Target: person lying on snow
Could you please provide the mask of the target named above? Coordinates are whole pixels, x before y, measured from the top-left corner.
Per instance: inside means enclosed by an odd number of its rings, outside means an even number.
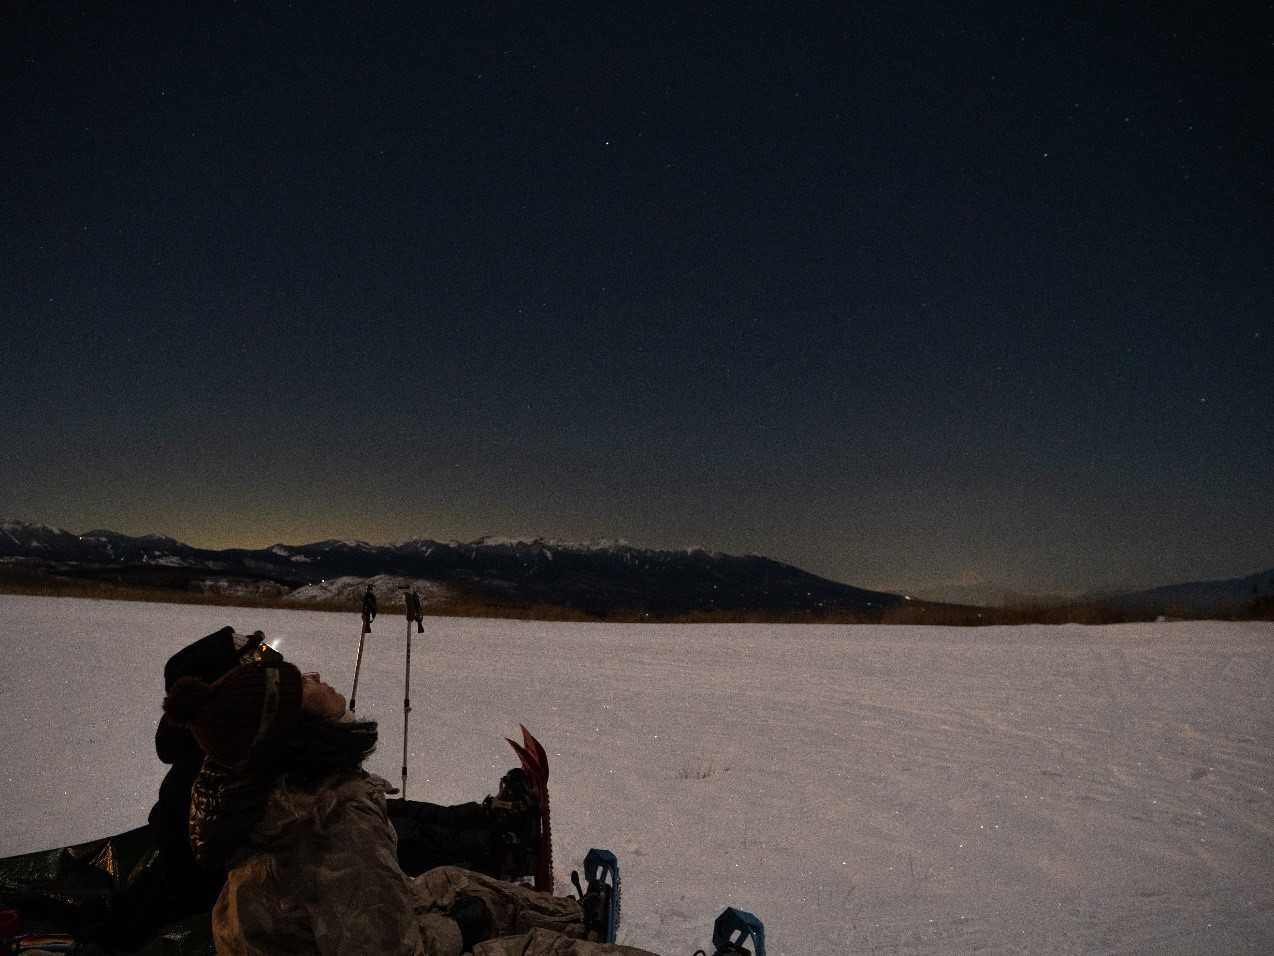
[[[158,852],[144,877],[114,901],[110,918],[95,934],[101,943],[127,951],[140,947],[163,926],[185,916],[210,909],[225,882],[225,868],[200,866],[191,853],[189,826],[192,789],[206,756],[190,731],[161,716],[155,735],[156,756],[169,767],[147,821]],[[521,768],[514,768],[503,777],[495,797],[448,807],[420,801],[392,800],[386,804],[396,833],[399,864],[407,874],[414,876],[441,865],[457,865],[502,879],[512,879],[534,873],[539,807]],[[195,641],[169,657],[164,668],[165,694],[184,676],[211,683],[241,664],[251,662],[262,635],[243,635],[228,626]]]
[[[410,876],[441,865],[458,865],[506,880],[533,873],[539,809],[523,770],[516,766],[502,777],[497,794],[483,801],[444,806],[422,801],[389,800],[389,814],[398,838],[399,863]],[[205,756],[190,732],[161,717],[155,745],[161,760],[172,765],[150,819],[152,827],[169,835],[160,841],[161,854],[176,859],[183,875],[195,864],[189,846],[188,824],[191,789]],[[165,669],[165,691],[169,691],[181,676],[193,676],[210,683],[240,664],[250,662],[261,643],[260,631],[248,638],[228,627],[185,648],[169,659]],[[206,905],[214,899],[224,879],[219,879]]]
[[[176,726],[188,728],[208,758],[192,790],[190,837],[195,856],[204,866],[225,866],[228,878],[213,907],[212,922],[216,951],[223,956],[264,956],[281,952],[352,956],[371,953],[410,956],[602,956],[652,956],[641,949],[588,941],[579,901],[548,895],[460,867],[441,866],[410,879],[398,864],[395,832],[387,813],[384,782],[361,769],[377,742],[376,722],[350,719],[344,698],[333,688],[277,658],[241,665],[210,684],[192,676],[177,680],[164,702],[165,717]]]

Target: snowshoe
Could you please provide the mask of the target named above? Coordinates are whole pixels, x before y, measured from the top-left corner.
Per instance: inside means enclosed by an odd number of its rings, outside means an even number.
[[[765,956],[765,942],[764,927],[762,921],[752,914],[729,906],[718,917],[714,924],[713,943],[714,951],[713,956]],[[705,950],[698,950],[693,956],[706,956]],[[754,949],[745,948],[749,942]]]
[[[611,851],[593,848],[589,851],[584,860],[584,870],[587,887],[581,886],[578,871],[572,871],[571,879],[579,894],[585,924],[585,939],[591,941],[615,943],[620,918],[621,906],[621,893],[617,859]]]

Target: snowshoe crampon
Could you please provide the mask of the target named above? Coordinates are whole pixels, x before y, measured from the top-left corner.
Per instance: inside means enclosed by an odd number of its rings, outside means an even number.
[[[610,943],[615,943],[621,912],[621,892],[617,858],[611,851],[594,848],[589,851],[584,860],[584,871],[587,887],[581,886],[578,871],[572,871],[572,880],[579,894],[585,925],[585,940]]]

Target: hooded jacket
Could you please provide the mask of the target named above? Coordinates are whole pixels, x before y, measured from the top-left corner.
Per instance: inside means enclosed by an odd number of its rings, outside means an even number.
[[[237,842],[227,861],[228,879],[212,911],[213,935],[219,956],[275,956],[280,953],[334,956],[460,956],[463,948],[460,926],[448,915],[464,897],[479,897],[493,923],[490,930],[512,934],[475,945],[473,956],[655,956],[636,948],[578,940],[584,926],[578,901],[548,895],[455,867],[439,867],[411,880],[399,869],[395,833],[387,816],[383,782],[360,771],[334,775],[311,792],[292,790],[277,782],[263,801],[261,788],[270,781],[206,767],[195,789],[191,833],[203,836],[195,849],[208,863]]]
[[[219,956],[271,956],[280,952],[354,956],[372,953],[399,956],[460,956],[462,939],[456,922],[440,914],[419,912],[408,879],[398,866],[394,833],[387,818],[384,795],[365,773],[359,772],[329,778],[312,793],[275,786],[258,821],[247,830],[247,839],[227,860],[227,883],[213,908],[213,936]],[[243,831],[257,799],[253,791],[236,792],[229,776],[214,803],[200,803],[197,787],[191,830],[204,833],[203,853],[216,852]],[[200,813],[205,814],[201,827],[195,824]]]

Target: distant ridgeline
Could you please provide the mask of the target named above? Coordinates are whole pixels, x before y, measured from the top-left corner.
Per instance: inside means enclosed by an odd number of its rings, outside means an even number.
[[[135,537],[109,531],[92,531],[79,535],[39,524],[0,520],[0,567],[30,583],[33,575],[77,582],[322,606],[351,605],[369,582],[392,601],[399,584],[412,583],[428,603],[455,601],[506,609],[559,609],[594,618],[639,619],[646,617],[779,615],[846,616],[874,619],[905,604],[922,606],[902,596],[843,585],[761,556],[735,556],[702,550],[666,551],[635,548],[619,541],[584,545],[489,538],[467,544],[419,539],[380,547],[363,542],[329,540],[305,545],[216,551],[194,548],[162,535]]]
[[[305,545],[217,551],[193,548],[171,538],[152,535],[135,537],[109,531],[71,532],[14,520],[0,520],[0,592],[343,609],[356,609],[369,582],[386,608],[402,605],[400,586],[411,585],[434,613],[558,619],[657,620],[767,620],[959,624],[1094,623],[1191,617],[1274,618],[1274,569],[1240,579],[1180,584],[1138,592],[1091,594],[1064,604],[993,608],[938,603],[841,584],[758,555],[736,556],[699,549],[668,551],[637,548],[621,542],[582,544],[489,538],[467,544],[418,539],[380,547],[357,541],[328,540]]]

